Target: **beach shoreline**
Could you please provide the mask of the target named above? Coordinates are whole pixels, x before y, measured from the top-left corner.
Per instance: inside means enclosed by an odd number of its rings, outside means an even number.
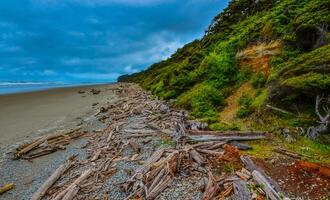
[[[43,90],[18,93],[4,94],[0,94],[0,152],[9,146],[45,134],[50,134],[59,130],[74,128],[85,118],[91,115],[105,103],[111,101],[115,97],[112,92],[111,88],[116,87],[116,84],[98,84],[94,85],[88,85],[65,87],[55,88],[51,88]],[[90,91],[93,89],[102,91],[98,94],[94,94]]]

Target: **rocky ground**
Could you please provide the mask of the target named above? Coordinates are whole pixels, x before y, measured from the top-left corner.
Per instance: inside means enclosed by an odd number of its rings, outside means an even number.
[[[308,199],[328,199],[330,194],[329,173],[329,167],[300,161],[292,155],[284,155],[268,160],[263,160],[252,158],[245,154],[244,150],[250,148],[241,141],[267,139],[270,134],[262,132],[220,132],[206,131],[207,124],[190,120],[187,112],[177,109],[169,102],[160,101],[133,84],[122,84],[112,90],[118,97],[117,101],[109,102],[107,106],[102,106],[98,112],[88,118],[74,130],[41,137],[19,147],[2,162],[1,167],[2,185],[7,180],[12,180],[16,187],[0,195],[0,199],[134,199],[260,199],[291,199],[295,198]],[[22,174],[22,179],[10,179],[11,174]],[[18,165],[23,164],[25,171],[19,171]],[[32,174],[40,171],[38,175]]]

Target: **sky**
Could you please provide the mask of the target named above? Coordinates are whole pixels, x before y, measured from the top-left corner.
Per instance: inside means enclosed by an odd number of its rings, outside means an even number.
[[[223,10],[227,4],[227,0],[1,0],[0,5],[0,81],[36,81],[59,82],[113,82],[121,75],[137,72],[147,68],[151,64],[165,59],[185,44],[195,39],[201,38],[214,16]]]

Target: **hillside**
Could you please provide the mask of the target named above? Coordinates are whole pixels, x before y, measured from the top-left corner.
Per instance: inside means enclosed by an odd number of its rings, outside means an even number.
[[[209,123],[209,128],[216,130],[265,130],[280,134],[286,138],[300,138],[301,134],[314,139],[321,137],[323,143],[329,143],[329,131],[314,131],[308,127],[320,128],[317,120],[323,119],[323,125],[328,126],[329,118],[325,119],[330,110],[322,109],[322,105],[329,105],[330,77],[330,35],[329,31],[330,19],[330,2],[322,0],[233,0],[223,12],[214,17],[203,38],[193,41],[180,49],[168,59],[152,65],[147,70],[134,74],[120,77],[118,81],[139,83],[143,88],[164,99],[176,99],[177,106],[189,110],[194,117]],[[305,139],[298,139],[297,143],[301,142],[308,146]],[[319,100],[316,107],[316,99]]]

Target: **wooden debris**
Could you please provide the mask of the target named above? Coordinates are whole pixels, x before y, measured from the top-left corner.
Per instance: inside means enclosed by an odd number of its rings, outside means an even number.
[[[85,171],[81,174],[81,176],[79,177],[70,185],[64,190],[57,195],[54,199],[55,200],[59,200],[65,197],[68,198],[69,198],[72,192],[74,192],[74,189],[72,188],[79,186],[79,184],[80,184],[91,175],[93,171],[90,169],[89,169]]]
[[[49,188],[59,179],[61,175],[67,171],[73,164],[74,162],[70,160],[68,161],[57,168],[55,171],[44,183],[33,195],[31,199],[32,200],[39,200],[43,198],[43,197],[46,193]]]
[[[212,200],[218,193],[220,189],[212,173],[210,172],[208,172],[208,182],[205,190],[203,194],[202,200]]]
[[[11,183],[7,184],[0,188],[0,194],[2,194],[8,191],[13,189],[15,186],[15,184],[14,183]]]
[[[140,145],[131,139],[128,141],[128,144],[132,147],[133,151],[137,152],[136,153],[140,152]]]
[[[92,162],[96,161],[99,157],[102,151],[101,149],[98,149],[95,153],[92,159],[91,160]]]

